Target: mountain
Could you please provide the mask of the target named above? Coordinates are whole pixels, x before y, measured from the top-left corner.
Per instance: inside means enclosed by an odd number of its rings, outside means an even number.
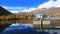
[[[0,7],[0,15],[11,15],[12,13],[5,9],[1,6]]]
[[[60,8],[51,8],[47,9],[43,8],[44,9],[37,9],[33,11],[30,12],[30,14],[37,14],[35,13],[45,14],[51,16],[51,15],[60,14]]]
[[[15,15],[30,15],[29,12],[24,12],[20,11]]]

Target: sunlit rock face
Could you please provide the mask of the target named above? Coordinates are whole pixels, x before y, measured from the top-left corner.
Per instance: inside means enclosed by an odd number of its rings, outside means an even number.
[[[6,28],[2,33],[3,34],[37,34],[36,29],[33,28],[32,24],[21,24],[15,23],[17,24],[13,24]]]

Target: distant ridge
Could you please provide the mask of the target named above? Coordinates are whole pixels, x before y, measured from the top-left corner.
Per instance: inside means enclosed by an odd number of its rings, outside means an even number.
[[[12,13],[5,9],[1,6],[0,7],[0,15],[11,15]]]
[[[45,14],[51,16],[51,15],[60,14],[60,8],[51,8],[49,9],[44,9],[46,10],[41,9],[37,9],[33,11],[30,12],[30,14],[40,13],[41,14]]]

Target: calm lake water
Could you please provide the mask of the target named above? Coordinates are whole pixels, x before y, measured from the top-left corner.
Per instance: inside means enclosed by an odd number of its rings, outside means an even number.
[[[27,23],[25,22],[30,23],[32,23],[32,21],[28,21],[16,20],[6,20],[4,21],[0,21],[0,32],[1,32],[5,29],[10,25],[14,23]],[[58,32],[56,33],[60,34],[60,29],[50,29],[48,30],[44,30],[46,31],[51,33],[51,34],[55,32]],[[4,24],[6,25],[1,25]],[[11,28],[13,28],[12,26]],[[17,27],[16,26],[16,28],[17,28]],[[60,27],[59,26],[59,28],[60,28]]]

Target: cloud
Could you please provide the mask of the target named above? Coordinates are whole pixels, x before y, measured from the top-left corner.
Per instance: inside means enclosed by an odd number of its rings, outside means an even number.
[[[60,7],[60,0],[55,0],[57,1],[51,0],[49,0],[49,1],[39,5],[37,8],[49,8],[56,7]]]
[[[60,7],[60,0],[54,0],[56,1],[52,0],[50,0],[46,2],[42,4],[41,3],[38,7],[37,5],[37,8],[33,7],[27,8],[29,7],[11,7],[3,6],[3,7],[13,13],[18,13],[20,11],[24,12],[28,12],[38,9],[43,8],[47,8],[48,9],[54,7]]]
[[[38,9],[36,8],[32,8],[34,7],[30,8],[26,8],[23,10],[19,10],[24,12],[28,12]]]
[[[1,6],[8,10],[21,10],[27,8],[25,7],[15,7],[5,6]]]
[[[55,7],[60,7],[60,0],[57,0],[55,3]]]
[[[11,11],[9,12],[15,13],[15,14],[19,12],[20,11]]]
[[[13,13],[18,13],[19,11],[26,12],[32,11],[37,9],[38,8],[30,7],[32,8],[22,7],[13,7],[1,6]]]

